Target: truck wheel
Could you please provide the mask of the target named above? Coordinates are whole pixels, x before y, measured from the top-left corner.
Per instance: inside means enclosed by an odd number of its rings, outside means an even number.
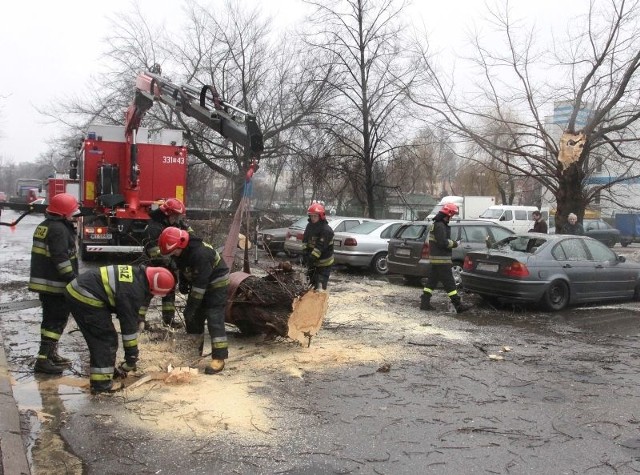
[[[631,242],[630,241],[622,240],[621,241],[621,246],[624,247],[628,247]]]
[[[372,260],[371,267],[377,274],[382,275],[386,275],[388,272],[387,255],[389,254],[386,252],[381,252],[376,254]]]

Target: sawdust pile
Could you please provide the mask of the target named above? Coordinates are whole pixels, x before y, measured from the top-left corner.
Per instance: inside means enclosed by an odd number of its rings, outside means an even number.
[[[230,355],[224,372],[214,376],[203,375],[209,357],[200,357],[194,344],[182,330],[172,331],[158,327],[140,336],[141,358],[137,377],[165,370],[170,366],[199,368],[199,374],[189,378],[189,383],[172,384],[159,380],[152,380],[120,395],[125,401],[122,422],[141,429],[198,435],[210,435],[218,430],[225,430],[227,434],[246,439],[262,439],[276,435],[287,417],[286,409],[262,395],[261,388],[267,387],[275,380],[290,378],[304,378],[307,373],[339,371],[343,368],[364,365],[374,368],[391,367],[396,361],[422,357],[419,351],[406,344],[408,340],[422,341],[426,338],[461,340],[467,336],[426,325],[417,307],[416,288],[391,286],[375,281],[360,283],[333,281],[329,291],[328,309],[323,326],[308,347],[284,338],[265,340],[264,336],[245,337],[229,325]],[[139,379],[132,376],[126,382],[130,385]],[[399,296],[405,301],[406,305],[397,305]],[[394,299],[394,305],[388,305],[389,299]]]

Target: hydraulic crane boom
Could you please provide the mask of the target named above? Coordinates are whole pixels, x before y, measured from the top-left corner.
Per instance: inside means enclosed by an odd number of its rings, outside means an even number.
[[[263,137],[254,115],[247,112],[223,101],[214,87],[209,85],[202,86],[200,90],[190,85],[176,85],[166,78],[153,72],[146,71],[140,73],[136,80],[136,90],[134,100],[127,112],[126,135],[132,135],[139,126],[143,116],[151,107],[154,101],[159,101],[180,112],[197,120],[213,129],[223,137],[251,152],[253,160],[257,160],[263,149]],[[232,110],[244,117],[244,120],[240,120],[228,111]]]

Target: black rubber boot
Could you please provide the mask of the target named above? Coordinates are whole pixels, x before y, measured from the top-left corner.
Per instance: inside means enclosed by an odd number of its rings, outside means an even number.
[[[430,302],[431,296],[431,294],[425,293],[424,292],[421,296],[420,308],[421,310],[430,311],[435,310],[435,307],[432,306]]]
[[[457,313],[459,314],[464,312],[472,308],[472,306],[468,304],[463,303],[458,295],[451,296],[451,300]]]
[[[42,339],[41,342],[39,351],[34,368],[34,372],[46,374],[62,374],[65,367],[55,364],[50,358],[53,352],[55,344],[58,343],[54,340],[50,340]]]
[[[57,350],[58,346],[58,342],[54,343],[52,352],[50,354],[49,359],[56,365],[64,367],[69,367],[73,364],[71,360],[62,356],[58,354]]]

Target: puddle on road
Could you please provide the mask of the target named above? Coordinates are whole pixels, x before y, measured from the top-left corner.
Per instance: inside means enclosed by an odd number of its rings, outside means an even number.
[[[73,405],[72,399],[84,396],[82,391],[77,387],[81,380],[76,380],[76,384],[72,383],[72,378],[51,378],[31,375],[13,387],[14,396],[19,403],[22,421],[29,425],[27,444],[27,454],[33,475],[80,475],[84,473],[84,468],[81,460],[73,454],[60,434],[66,422],[66,414],[71,410],[68,406]]]

